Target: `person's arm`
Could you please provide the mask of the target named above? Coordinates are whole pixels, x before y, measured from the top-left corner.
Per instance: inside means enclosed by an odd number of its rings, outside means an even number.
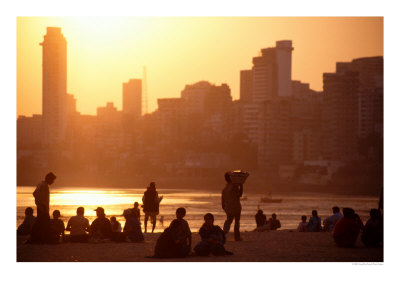
[[[240,184],[239,187],[239,197],[242,197],[243,193],[243,184]]]
[[[280,220],[277,220],[277,228],[280,228],[281,226]]]
[[[69,219],[67,224],[66,231],[71,231],[71,219]]]

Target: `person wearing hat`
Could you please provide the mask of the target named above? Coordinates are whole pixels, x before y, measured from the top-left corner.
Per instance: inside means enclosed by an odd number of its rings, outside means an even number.
[[[50,192],[49,187],[54,181],[57,177],[51,172],[45,176],[45,180],[38,184],[33,194],[37,208],[37,219],[34,225],[33,225],[31,237],[29,241],[31,243],[52,243],[51,237],[52,237],[50,226],[50,216],[49,212],[50,198]]]
[[[104,208],[100,207],[98,207],[95,209],[97,217],[92,223],[90,227],[90,237],[95,240],[103,240],[107,239],[111,240],[113,239],[113,235],[112,226],[110,221],[105,215]]]
[[[143,205],[143,210],[145,214],[144,227],[145,225],[145,233],[147,233],[147,224],[149,217],[150,217],[152,225],[152,232],[153,234],[156,224],[156,217],[159,213],[159,204],[161,201],[163,197],[159,197],[157,192],[156,189],[155,182],[151,182],[149,186],[145,192],[144,191],[144,195],[142,199]]]

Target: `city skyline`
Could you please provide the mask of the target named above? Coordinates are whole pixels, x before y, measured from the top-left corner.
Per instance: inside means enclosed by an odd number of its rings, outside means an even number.
[[[276,40],[289,39],[293,41],[292,78],[310,84],[310,88],[318,91],[322,90],[322,75],[326,72],[333,72],[337,61],[348,61],[360,57],[383,55],[383,18],[350,18],[346,17],[304,18],[297,17],[285,18],[246,18],[242,17],[216,18],[190,18],[186,17],[174,18],[170,17],[156,18],[107,18],[98,29],[90,20],[102,18],[35,18],[18,17],[17,22],[17,115],[41,114],[41,58],[37,56],[38,49],[41,56],[40,46],[32,41],[43,39],[47,27],[59,22],[62,31],[67,40],[68,64],[68,76],[67,92],[77,99],[76,110],[84,114],[95,114],[97,107],[103,106],[108,102],[113,102],[118,109],[122,110],[122,84],[133,78],[142,78],[143,66],[148,68],[148,87],[149,113],[157,109],[157,98],[178,97],[185,86],[204,80],[219,85],[225,83],[231,88],[233,100],[239,99],[240,71],[251,68],[251,58],[259,55],[259,51],[274,44]],[[102,45],[95,35],[96,31],[99,36],[108,30],[130,23],[147,22],[152,24],[155,36],[152,42],[157,42],[159,26],[169,24],[164,30],[164,40],[168,45],[163,44],[155,49],[151,48],[151,53],[142,53],[143,63],[132,66],[132,61],[128,61],[121,71],[115,71],[119,63],[114,63],[114,72],[94,78],[93,72],[101,73],[100,68],[106,70],[107,64],[102,65],[97,62],[98,68],[93,68],[96,58],[104,61],[103,52],[119,54],[120,48],[109,45],[114,41]],[[238,36],[250,31],[255,24],[275,23],[279,21],[288,31],[294,31],[291,36],[276,32],[267,37],[255,36],[254,40],[241,41],[241,51],[231,50],[228,55],[217,57],[219,53],[230,46],[229,40],[225,39],[206,56],[199,55],[211,48],[195,48],[192,53],[184,54],[187,44],[194,46],[201,42],[211,42],[227,29],[227,24],[245,24]],[[198,37],[191,43],[180,45],[168,43],[168,30],[175,29],[177,34],[173,38],[178,39],[181,32],[177,26],[183,22],[192,30],[207,21],[215,30],[207,35],[203,29],[197,28]],[[326,25],[324,35],[329,35],[329,30],[336,30],[338,34],[320,42],[321,49],[310,43],[304,47],[304,41],[295,37],[299,33],[293,29],[293,25],[303,22],[305,40],[318,37],[317,33],[310,31],[310,23],[319,22]],[[345,40],[354,35],[358,37],[353,44],[329,50],[332,40]],[[174,61],[166,59],[166,65],[158,64],[162,71],[155,73],[157,60],[171,56],[163,48],[173,52]],[[98,47],[100,54],[93,53],[89,60],[90,47]],[[354,23],[351,31],[337,26]],[[329,59],[314,56],[315,52],[330,55]],[[146,60],[146,55],[152,55],[154,51],[163,53]],[[314,59],[316,63],[307,66],[304,60]],[[77,38],[75,30],[80,28],[84,31]],[[196,54],[199,60],[186,61]],[[33,45],[38,48],[25,55]],[[85,40],[85,34],[90,35],[92,40]],[[28,24],[34,25],[26,32]],[[161,78],[165,79],[162,84],[157,81]],[[126,59],[123,51],[120,59]],[[112,20],[118,20],[117,24],[112,24]],[[145,34],[144,30],[135,37]],[[240,40],[236,35],[232,40]],[[203,61],[204,69],[199,68]],[[82,56],[77,52],[80,47]],[[115,41],[123,37],[116,36]],[[317,64],[322,59],[324,64]],[[369,33],[372,27],[374,34]],[[83,39],[78,44],[79,38]],[[230,68],[224,68],[228,64]],[[175,74],[169,74],[175,70]]]

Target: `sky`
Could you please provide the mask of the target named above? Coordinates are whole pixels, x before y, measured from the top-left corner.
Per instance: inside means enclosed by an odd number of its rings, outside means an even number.
[[[383,17],[378,17],[17,17],[17,115],[41,114],[42,49],[40,45],[46,32],[46,27],[61,27],[67,42],[68,76],[67,91],[77,99],[77,110],[83,114],[96,114],[96,108],[112,101],[118,109],[122,109],[122,84],[132,78],[143,78],[143,67],[146,66],[149,113],[157,108],[157,98],[179,97],[186,84],[191,84],[205,80],[217,85],[226,83],[230,86],[233,100],[239,99],[240,85],[240,70],[252,68],[252,57],[258,56],[261,48],[274,47],[277,40],[289,39],[293,41],[292,66],[292,79],[308,83],[312,89],[322,90],[322,73],[327,72],[334,72],[336,61],[348,61],[359,57],[383,55]]]

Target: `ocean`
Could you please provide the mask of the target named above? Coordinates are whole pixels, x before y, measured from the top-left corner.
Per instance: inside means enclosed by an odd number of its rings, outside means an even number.
[[[251,231],[255,229],[255,215],[258,209],[262,209],[269,219],[272,213],[276,214],[282,225],[281,229],[296,229],[302,215],[306,215],[308,219],[311,215],[311,210],[316,209],[322,220],[332,214],[331,208],[335,206],[342,207],[351,207],[359,214],[364,224],[368,220],[370,208],[378,208],[378,198],[365,196],[349,196],[326,194],[299,193],[293,194],[274,194],[272,198],[283,199],[281,203],[266,203],[259,200],[266,195],[247,193],[244,185],[244,195],[246,199],[242,202],[241,231]],[[50,187],[50,214],[56,209],[61,212],[61,218],[66,225],[70,217],[76,214],[76,208],[82,205],[85,209],[85,215],[91,223],[96,217],[95,209],[99,206],[103,207],[108,217],[115,216],[123,228],[125,220],[122,214],[124,209],[131,208],[136,201],[142,204],[143,189],[79,188],[64,188]],[[176,189],[162,189],[158,191],[163,197],[160,207],[160,213],[157,217],[157,223],[155,232],[163,231],[175,217],[175,212],[178,207],[185,207],[187,212],[185,218],[189,224],[192,232],[197,232],[203,223],[203,214],[210,212],[215,216],[215,224],[222,227],[225,219],[225,214],[221,207],[221,191],[211,191]],[[34,215],[36,215],[36,208],[32,193],[36,187],[30,186],[18,186],[16,198],[17,212],[16,224],[17,228],[23,221],[25,208],[29,206],[34,207]],[[141,210],[141,220],[143,229],[144,214]],[[163,216],[163,224],[158,220]],[[148,230],[152,225],[148,224]],[[233,230],[233,223],[230,229]]]

